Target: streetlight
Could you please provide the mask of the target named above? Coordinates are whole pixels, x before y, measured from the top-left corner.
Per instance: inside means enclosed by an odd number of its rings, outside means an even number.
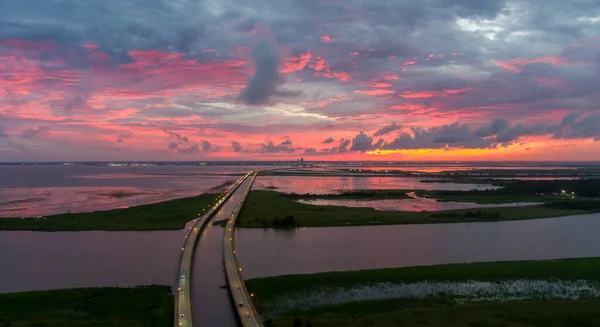
[[[259,305],[259,300],[257,295],[256,297],[256,306],[258,309]],[[255,295],[256,294],[252,293],[250,294],[253,299],[255,296]]]

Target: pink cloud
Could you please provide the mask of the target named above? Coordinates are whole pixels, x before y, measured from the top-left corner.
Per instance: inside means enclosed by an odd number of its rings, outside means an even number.
[[[471,90],[472,89],[466,88],[461,89],[450,90],[434,91],[412,92],[409,91],[405,92],[399,96],[403,98],[412,99],[422,99],[427,98],[442,97],[456,94]]]
[[[378,89],[374,89],[372,90],[357,90],[353,92],[358,93],[360,93],[366,95],[383,95],[392,94],[396,92],[392,90]]]
[[[348,73],[344,72],[336,72],[331,69],[325,59],[319,56],[316,56],[314,61],[315,62],[308,67],[315,69],[315,76],[318,77],[322,76],[323,77],[333,79],[337,79],[344,82],[348,81],[352,79],[352,75]]]
[[[307,53],[299,55],[298,57],[289,57],[285,58],[283,62],[283,66],[280,70],[281,74],[286,74],[298,71],[304,69],[308,62],[311,60],[312,56],[311,52],[307,52]]]
[[[521,72],[521,66],[527,65],[535,63],[548,63],[557,66],[571,66],[576,64],[563,58],[558,57],[554,56],[547,56],[549,57],[531,58],[533,59],[521,58],[517,58],[511,59],[504,61],[494,61],[494,64],[498,67],[515,72]]]

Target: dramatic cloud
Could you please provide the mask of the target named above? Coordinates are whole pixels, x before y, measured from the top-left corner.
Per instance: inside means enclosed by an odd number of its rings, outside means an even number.
[[[234,152],[239,152],[243,151],[242,145],[238,142],[236,141],[232,141],[231,143],[231,147]]]
[[[339,141],[338,145],[329,149],[325,149],[324,152],[332,154],[343,154],[348,152],[349,150],[348,148],[352,142],[352,140],[344,138]]]
[[[211,152],[215,150],[217,149],[212,147],[214,146],[208,141],[204,140],[203,140],[201,142],[201,148],[203,152]]]
[[[361,132],[354,137],[350,151],[363,152],[378,149],[391,150],[424,149],[457,148],[480,149],[493,148],[503,146],[507,146],[523,137],[549,135],[556,139],[584,139],[589,138],[600,142],[600,115],[583,116],[570,114],[565,116],[561,123],[556,125],[539,124],[531,125],[518,124],[511,126],[503,120],[496,119],[489,124],[476,129],[457,123],[429,128],[421,128],[415,127],[411,128],[412,135],[408,133],[403,133],[388,143],[380,139],[377,143],[373,144],[373,138]]]
[[[264,141],[266,142],[260,144],[261,150],[260,148],[260,153],[271,153],[269,154],[278,153],[292,153],[296,151],[296,149],[292,147],[291,146],[292,142],[290,140],[286,140],[276,145],[271,139],[268,139]]]
[[[338,1],[256,0],[230,1],[105,0],[101,6],[92,1],[4,0],[0,12],[0,125],[0,161],[121,160],[180,160],[179,154],[194,153],[189,158],[206,160],[249,159],[291,159],[304,154],[330,160],[370,160],[376,155],[388,155],[389,160],[566,160],[600,160],[599,124],[600,46],[599,26],[600,8],[595,1],[522,0]],[[115,151],[115,140],[125,146],[128,151]]]
[[[165,133],[169,135],[169,139],[168,150],[175,150],[179,153],[184,154],[198,153],[200,150],[200,146],[196,143],[190,141],[187,137],[175,132],[165,131]]]
[[[398,130],[402,128],[402,126],[398,125],[394,122],[391,123],[393,124],[386,126],[385,126],[377,130],[377,131],[372,135],[376,137],[385,135],[391,132]]]
[[[253,105],[259,105],[266,104],[271,96],[278,93],[278,86],[283,82],[278,70],[280,62],[279,57],[275,50],[271,48],[268,44],[263,42],[256,47],[253,52],[254,67],[255,71],[248,81],[247,85],[241,92],[241,97],[244,102]]]

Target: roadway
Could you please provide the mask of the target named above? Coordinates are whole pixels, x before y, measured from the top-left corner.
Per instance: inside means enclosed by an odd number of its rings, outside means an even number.
[[[251,327],[264,326],[262,320],[257,311],[252,300],[252,296],[247,291],[242,274],[242,269],[238,264],[235,252],[234,241],[235,222],[243,205],[247,195],[252,187],[257,172],[254,172],[252,176],[241,186],[238,192],[243,192],[240,197],[236,206],[230,216],[225,228],[223,253],[224,253],[223,259],[230,292],[241,322],[244,327]]]
[[[185,241],[180,256],[176,279],[175,306],[175,326],[183,326],[192,327],[193,323],[190,286],[191,282],[191,270],[194,253],[197,241],[207,223],[210,219],[223,205],[226,201],[239,201],[245,193],[245,184],[243,188],[237,188],[245,182],[250,173],[241,177],[236,183],[231,186],[227,192],[220,195],[212,206],[206,210],[206,208],[202,209],[198,217],[189,228],[189,232],[185,237]]]

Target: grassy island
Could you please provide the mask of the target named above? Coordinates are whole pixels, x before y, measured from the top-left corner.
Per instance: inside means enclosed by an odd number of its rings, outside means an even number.
[[[71,213],[52,215],[39,218],[0,218],[0,230],[60,231],[106,230],[111,231],[144,230],[170,230],[183,228],[188,221],[196,218],[203,208],[208,208],[216,199],[219,193],[207,193],[196,196],[166,201],[158,203],[111,210],[82,213]]]
[[[600,326],[600,316],[600,258],[587,258],[540,261],[501,262],[412,267],[281,276],[247,280],[248,289],[258,300],[259,311],[268,319],[265,326],[287,327],[298,326],[357,326],[551,326],[555,327],[586,326]]]
[[[533,206],[485,208],[422,212],[396,211],[382,211],[364,207],[320,206],[300,203],[295,200],[305,197],[269,191],[251,191],[242,209],[238,222],[239,227],[314,227],[337,226],[409,224],[438,223],[476,222],[532,219],[591,213],[600,211],[600,201],[582,201],[578,200],[554,202]],[[469,192],[463,192],[465,197],[473,197]],[[340,199],[349,199],[345,195],[340,195]],[[385,189],[377,192],[386,193]]]

